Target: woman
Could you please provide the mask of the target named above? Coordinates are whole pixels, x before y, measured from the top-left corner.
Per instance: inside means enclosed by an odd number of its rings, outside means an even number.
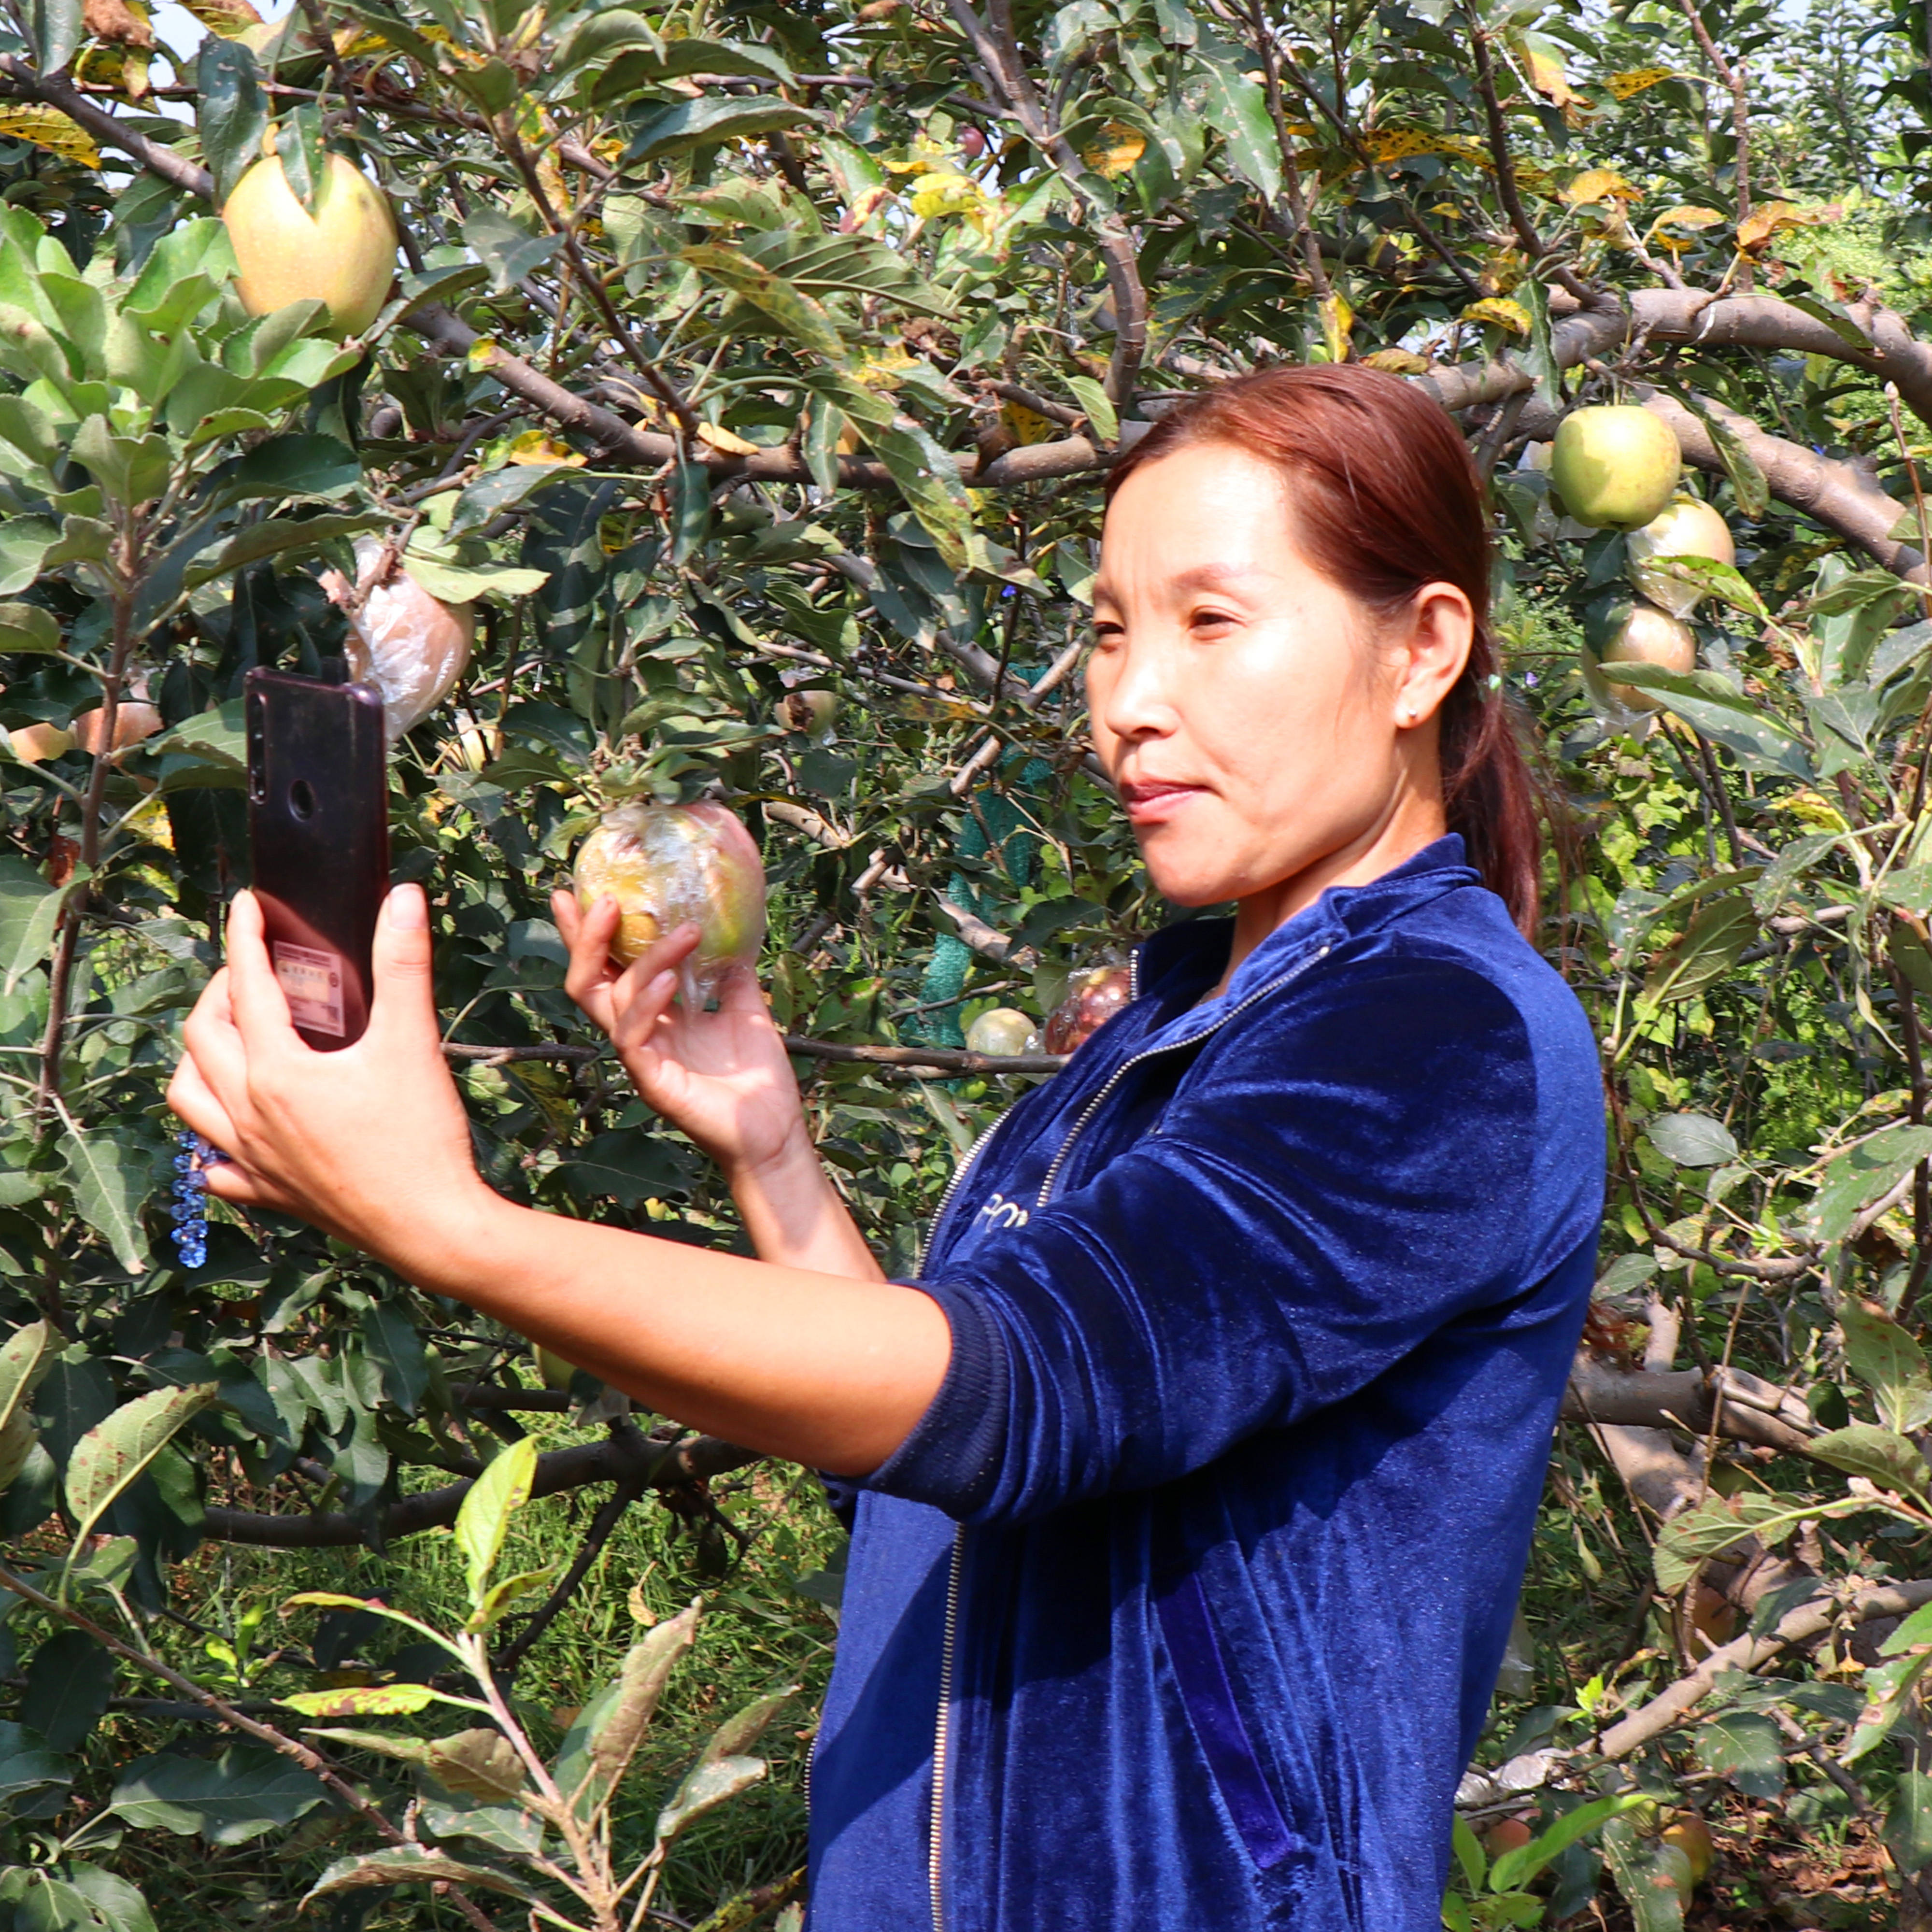
[[[1087,680],[1095,748],[1118,788],[1157,890],[1180,905],[1235,908],[1157,934],[1138,955],[1136,1000],[1010,1114],[960,1171],[916,1285],[886,1282],[813,1155],[781,1042],[748,981],[705,1016],[672,1004],[688,928],[616,977],[605,964],[616,907],[557,902],[577,999],[610,1034],[644,1096],[723,1164],[760,1259],[746,1260],[516,1208],[484,1186],[438,1045],[422,897],[399,887],[387,908],[370,1030],[346,1052],[311,1054],[292,1032],[245,896],[231,918],[230,962],[191,1018],[173,1100],[184,1119],[234,1156],[214,1191],[303,1214],[432,1292],[460,1297],[674,1418],[848,1479],[856,1510],[838,1658],[813,1767],[812,1923],[823,1932],[1105,1932],[1131,1926],[1422,1932],[1437,1924],[1453,1792],[1485,1713],[1526,1556],[1550,1435],[1588,1294],[1600,1202],[1602,1125],[1594,1052],[1580,1008],[1527,944],[1539,864],[1526,776],[1508,730],[1486,617],[1488,544],[1478,482],[1449,419],[1394,378],[1351,367],[1276,370],[1183,402],[1114,470]]]

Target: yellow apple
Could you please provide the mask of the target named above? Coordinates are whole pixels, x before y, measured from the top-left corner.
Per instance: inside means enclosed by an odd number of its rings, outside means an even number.
[[[1670,560],[1679,557],[1706,559],[1734,566],[1736,550],[1728,524],[1714,508],[1696,498],[1676,497],[1657,518],[1629,534],[1626,543],[1630,578],[1642,595],[1676,618],[1689,618],[1706,593],[1699,585],[1672,574],[1667,566]]]
[[[1668,504],[1678,480],[1682,461],[1676,436],[1659,418],[1637,405],[1582,407],[1565,417],[1557,429],[1550,468],[1552,480],[1570,517],[1586,525],[1634,529],[1651,522]]]
[[[326,304],[335,328],[345,335],[358,334],[369,326],[382,308],[394,278],[398,233],[388,202],[382,190],[342,154],[328,152],[311,215],[289,184],[278,154],[259,160],[242,176],[221,211],[238,266],[237,294],[250,315],[263,315],[298,301],[314,298]]]

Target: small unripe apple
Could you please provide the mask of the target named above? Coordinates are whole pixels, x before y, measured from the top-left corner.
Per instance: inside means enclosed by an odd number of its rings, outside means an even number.
[[[1688,625],[1648,604],[1636,603],[1601,653],[1603,663],[1645,663],[1679,674],[1687,674],[1696,668],[1696,651],[1695,634]],[[1663,697],[1632,684],[1613,683],[1616,700],[1632,710],[1654,710],[1662,707]]]
[[[839,712],[839,698],[835,692],[820,688],[801,688],[789,692],[778,702],[778,719],[788,730],[814,736],[829,732]]]
[[[1568,514],[1582,524],[1633,529],[1652,521],[1668,504],[1678,480],[1682,461],[1676,436],[1659,418],[1637,405],[1614,405],[1579,408],[1562,419],[1555,436],[1550,474]]]
[[[13,728],[8,734],[9,746],[14,756],[21,762],[31,764],[57,758],[73,748],[75,742],[73,733],[52,724],[43,722]]]
[[[1071,1053],[1130,1000],[1132,995],[1130,970],[1124,966],[1108,966],[1093,969],[1076,976],[1069,984],[1066,997],[1048,1018],[1042,1030],[1042,1050],[1054,1054]]]
[[[163,728],[160,712],[150,703],[130,699],[117,705],[113,727],[112,749],[117,754],[156,734]],[[103,708],[97,707],[76,716],[72,722],[73,740],[91,755],[99,756],[105,748]]]
[[[1033,1049],[1035,1024],[1028,1016],[1012,1008],[996,1007],[981,1013],[965,1031],[967,1048],[974,1053],[1005,1057],[1024,1054]]]
[[[606,892],[617,898],[622,915],[610,946],[613,958],[626,965],[642,955],[660,936],[689,922],[698,924],[703,936],[688,965],[697,988],[709,994],[734,966],[754,963],[764,931],[765,886],[762,861],[756,845],[742,824],[722,804],[704,802],[687,806],[629,804],[608,811],[576,854],[573,886],[586,912]]]
[[[1663,1842],[1682,1851],[1688,1861],[1693,1886],[1704,1882],[1713,1864],[1714,1847],[1712,1834],[1706,1821],[1695,1813],[1682,1814],[1660,1834]]]
[[[301,300],[314,298],[326,303],[334,327],[344,335],[360,334],[380,313],[394,278],[398,236],[388,200],[381,190],[342,154],[328,152],[311,214],[288,183],[280,156],[270,154],[255,163],[242,176],[221,210],[238,266],[236,293],[250,315],[262,315]]]
[[[1529,1824],[1523,1819],[1512,1817],[1500,1820],[1483,1834],[1483,1846],[1492,1862],[1506,1852],[1528,1844],[1535,1834]]]
[[[1626,544],[1630,578],[1642,595],[1676,618],[1688,618],[1706,593],[1698,584],[1672,574],[1666,566],[1670,559],[1681,557],[1709,559],[1729,566],[1736,563],[1736,548],[1728,524],[1713,507],[1698,499],[1684,496],[1675,499],[1659,516],[1629,534]]]

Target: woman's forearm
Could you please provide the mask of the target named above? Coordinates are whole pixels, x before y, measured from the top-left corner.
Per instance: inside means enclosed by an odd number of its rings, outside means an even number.
[[[802,1120],[782,1156],[769,1162],[727,1172],[730,1188],[755,1251],[761,1260],[793,1268],[872,1282],[884,1281],[883,1272],[816,1152]]]
[[[380,1257],[424,1289],[460,1299],[621,1389],[654,1411],[753,1448],[850,1476],[870,1473],[900,1444],[935,1395],[950,1358],[950,1329],[936,1304],[920,1292],[884,1282],[840,1206],[839,1216],[871,1270],[865,1279],[831,1267],[844,1245],[828,1224],[820,1246],[808,1238],[801,1250],[826,1256],[820,1270],[747,1258],[518,1207],[482,1189],[459,1212],[424,1218],[424,1234],[398,1240]]]

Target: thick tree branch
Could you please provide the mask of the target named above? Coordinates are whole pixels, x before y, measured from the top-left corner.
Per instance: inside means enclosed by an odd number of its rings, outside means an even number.
[[[1682,1721],[1727,1671],[1754,1671],[1789,1648],[1815,1640],[1828,1630],[1842,1610],[1838,1600],[1824,1594],[1788,1612],[1772,1630],[1760,1636],[1748,1634],[1713,1651],[1696,1670],[1602,1733],[1596,1748],[1608,1760],[1622,1759]],[[1855,1623],[1902,1616],[1932,1600],[1932,1581],[1916,1581],[1860,1592],[1845,1608]]]
[[[1564,1420],[1602,1426],[1677,1430],[1701,1438],[1709,1432],[1715,1414],[1718,1434],[1732,1440],[1794,1454],[1807,1454],[1815,1427],[1802,1403],[1760,1378],[1732,1368],[1706,1374],[1700,1370],[1622,1372],[1586,1358],[1580,1358],[1565,1391],[1562,1413]],[[1724,1396],[1720,1414],[1718,1412],[1717,1392],[1721,1386]]]

